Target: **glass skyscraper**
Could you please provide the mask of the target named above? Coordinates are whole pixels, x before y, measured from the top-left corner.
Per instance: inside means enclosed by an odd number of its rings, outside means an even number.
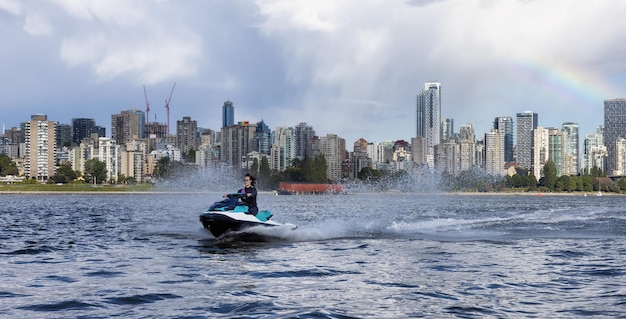
[[[82,140],[86,138],[90,137],[90,134],[94,133],[96,127],[95,120],[90,118],[72,118],[72,142],[78,146]]]
[[[234,107],[232,102],[230,101],[225,101],[222,110],[222,127],[226,127],[233,126],[235,122],[234,119]]]
[[[427,148],[431,148],[436,145],[440,144],[442,132],[441,129],[441,84],[437,82],[427,82],[424,86],[424,90],[417,95],[417,110],[416,115],[417,119],[416,132],[416,137],[420,137],[425,138]]]
[[[616,141],[620,138],[626,138],[626,98],[617,98],[617,99],[604,100],[604,142],[607,149],[608,157],[608,175],[613,175],[612,171],[617,168],[616,161]]]

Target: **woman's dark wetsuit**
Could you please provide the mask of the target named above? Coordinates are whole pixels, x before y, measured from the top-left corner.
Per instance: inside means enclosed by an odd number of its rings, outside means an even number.
[[[254,215],[258,214],[257,199],[257,192],[256,187],[253,186],[249,187],[245,187],[238,191],[238,193],[245,194],[247,195],[241,199],[248,207],[248,213]],[[247,194],[251,194],[248,198]]]

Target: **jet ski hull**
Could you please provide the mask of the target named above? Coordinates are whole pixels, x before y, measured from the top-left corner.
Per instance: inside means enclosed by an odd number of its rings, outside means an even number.
[[[211,234],[217,238],[221,237],[229,233],[239,232],[249,228],[258,226],[271,227],[280,226],[280,224],[270,221],[266,221],[264,222],[259,220],[253,215],[242,213],[235,213],[219,211],[211,211],[201,214],[199,218],[204,228],[208,230]]]

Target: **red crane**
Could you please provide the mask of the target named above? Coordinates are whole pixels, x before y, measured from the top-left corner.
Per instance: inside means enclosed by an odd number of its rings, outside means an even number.
[[[169,97],[165,102],[165,107],[167,111],[167,134],[169,137],[170,133],[170,104],[174,89],[176,85],[176,81],[173,86]]]
[[[146,125],[150,124],[149,123],[149,117],[150,105],[147,98],[146,88],[144,84],[144,93],[146,105]]]

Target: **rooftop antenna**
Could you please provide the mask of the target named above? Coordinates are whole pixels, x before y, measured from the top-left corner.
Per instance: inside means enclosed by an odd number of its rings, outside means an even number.
[[[170,96],[169,97],[165,102],[165,107],[167,111],[167,134],[169,137],[170,133],[170,105],[171,99],[174,91],[175,85],[176,87],[176,82],[175,82],[171,90]]]

